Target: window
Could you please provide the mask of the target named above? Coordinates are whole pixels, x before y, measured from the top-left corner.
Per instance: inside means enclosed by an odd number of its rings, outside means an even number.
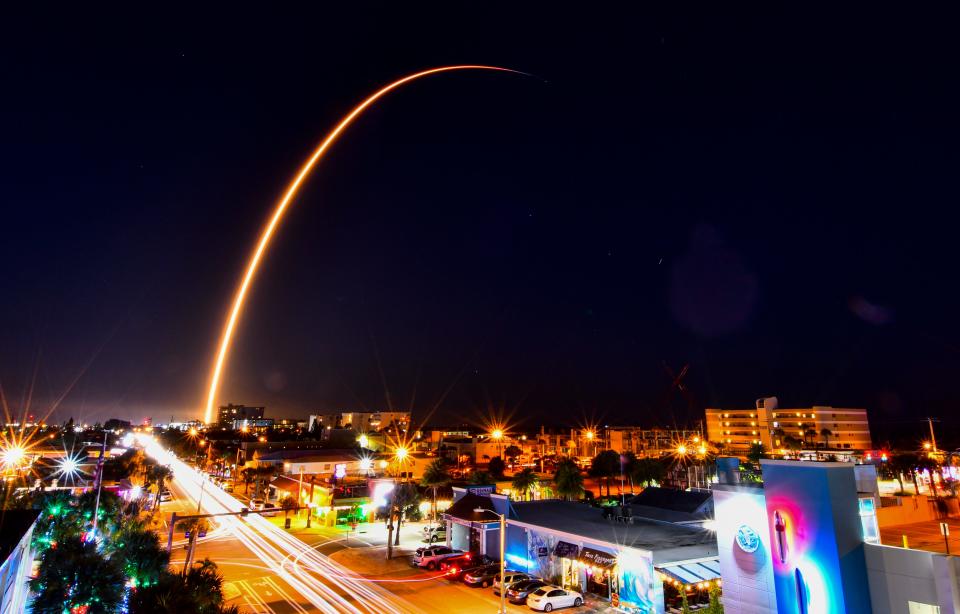
[[[565,595],[565,592],[561,590],[553,590],[546,596],[551,597],[557,597]]]
[[[940,614],[940,607],[933,605],[916,602],[912,601],[908,601],[908,614]]]

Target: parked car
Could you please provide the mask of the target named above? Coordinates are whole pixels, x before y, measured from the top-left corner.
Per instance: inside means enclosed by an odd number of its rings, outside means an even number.
[[[411,560],[412,566],[424,568],[432,571],[437,569],[441,561],[447,558],[462,554],[463,552],[459,550],[455,550],[443,545],[434,545],[436,546],[422,547],[417,549]]]
[[[513,584],[508,587],[506,595],[507,600],[515,604],[525,604],[528,596],[536,590],[544,586],[548,586],[547,582],[535,579],[518,582]]]
[[[473,554],[469,552],[465,552],[445,559],[440,562],[439,567],[439,571],[447,571],[455,567],[458,569],[469,567],[476,565]]]
[[[493,563],[464,573],[463,580],[466,585],[473,587],[481,587],[486,588],[492,585],[495,578],[499,575],[500,567],[500,563]]]
[[[575,591],[564,589],[560,587],[547,585],[538,589],[528,596],[526,603],[532,609],[546,612],[550,612],[557,608],[564,607],[580,607],[583,603],[583,598],[581,594]]]
[[[494,562],[491,558],[485,555],[478,555],[467,553],[466,554],[448,558],[441,562],[440,569],[446,572],[446,575],[449,580],[462,580],[465,574],[485,566],[492,565]]]
[[[424,527],[424,542],[429,543],[444,541],[446,541],[446,528],[444,524],[440,526],[430,527]]]
[[[494,580],[493,587],[493,591],[495,595],[500,596],[501,586],[509,587],[511,585],[515,583],[532,579],[532,576],[526,573],[507,571],[502,582],[499,573]]]

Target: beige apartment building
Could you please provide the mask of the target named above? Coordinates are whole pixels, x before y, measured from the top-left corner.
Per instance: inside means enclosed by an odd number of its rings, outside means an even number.
[[[868,450],[872,448],[867,412],[863,409],[817,406],[806,408],[779,408],[776,396],[757,400],[754,409],[706,409],[706,418],[708,441],[725,443],[726,449],[732,451],[746,451],[752,444],[759,443],[767,450],[777,450],[786,447],[787,438],[791,437],[800,441],[803,449]]]

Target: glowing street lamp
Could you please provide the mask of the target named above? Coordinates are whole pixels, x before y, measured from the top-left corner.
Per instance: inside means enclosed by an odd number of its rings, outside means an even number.
[[[79,470],[79,464],[77,459],[68,456],[63,458],[59,463],[58,472],[59,473],[65,476],[72,476]]]
[[[495,428],[491,433],[491,438],[497,441],[497,447],[498,455],[502,460],[501,446],[501,442],[504,436],[503,430],[499,428]]]
[[[366,434],[361,434],[358,439],[358,443],[360,447],[365,449],[368,447],[369,443],[369,439]]]
[[[17,445],[13,445],[0,452],[0,462],[5,468],[12,469],[17,468],[24,460],[26,456],[26,450],[21,446]]]
[[[406,447],[400,446],[395,451],[395,455],[396,459],[400,462],[404,461],[408,455],[408,451]]]
[[[685,456],[688,452],[688,447],[684,444],[679,444],[676,449],[677,454],[681,456]]]

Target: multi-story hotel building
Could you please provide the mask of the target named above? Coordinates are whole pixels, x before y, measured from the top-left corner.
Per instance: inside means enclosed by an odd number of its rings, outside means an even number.
[[[777,450],[785,447],[789,437],[800,441],[804,449],[869,450],[872,446],[866,409],[840,408],[821,406],[795,409],[779,408],[776,396],[757,400],[755,407],[750,409],[706,409],[706,417],[708,441],[723,443],[728,451],[745,451],[753,444],[760,443],[768,450]]]

